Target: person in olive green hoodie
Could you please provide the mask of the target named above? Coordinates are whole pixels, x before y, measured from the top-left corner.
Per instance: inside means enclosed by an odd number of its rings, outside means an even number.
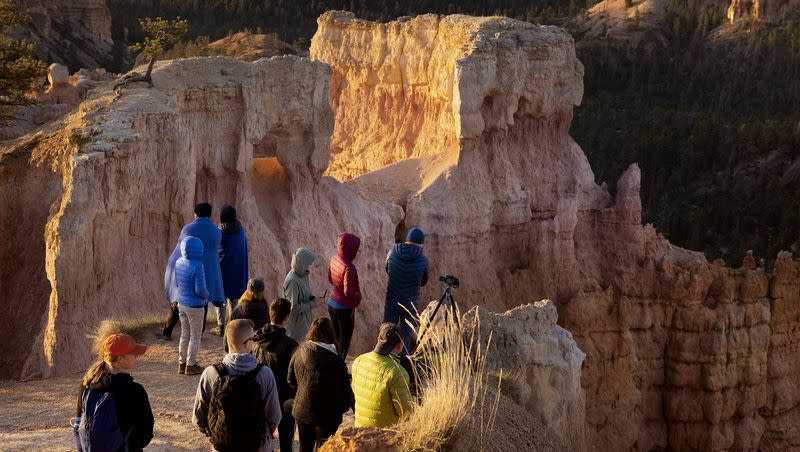
[[[299,343],[304,339],[313,320],[313,310],[315,303],[315,298],[311,290],[309,281],[310,267],[318,257],[309,249],[301,247],[297,249],[292,258],[292,268],[288,273],[285,279],[283,288],[285,297],[291,304],[291,309],[286,327],[287,335]]]
[[[394,354],[399,353],[403,347],[399,328],[394,323],[385,323],[380,326],[377,344],[373,351],[357,356],[352,365],[352,387],[355,398],[355,427],[373,427],[384,428],[395,424],[400,418],[413,410],[413,403],[409,388],[410,379],[408,374]]]

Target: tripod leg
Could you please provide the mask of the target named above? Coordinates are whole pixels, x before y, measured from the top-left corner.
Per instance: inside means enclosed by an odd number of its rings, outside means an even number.
[[[460,329],[460,326],[459,315],[455,300],[451,293],[448,292],[448,296],[453,318],[455,319],[455,323],[457,328]]]
[[[433,312],[430,316],[425,327],[420,334],[416,342],[415,351],[417,346],[422,343],[424,338],[428,331],[429,327],[433,322],[439,309],[442,305],[446,297],[447,293],[446,291],[440,298],[437,303],[436,307],[435,307]]]

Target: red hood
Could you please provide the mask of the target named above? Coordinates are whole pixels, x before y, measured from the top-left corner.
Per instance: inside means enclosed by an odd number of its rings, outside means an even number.
[[[360,246],[360,238],[350,233],[340,233],[338,237],[338,255],[346,259],[351,261],[355,258]]]

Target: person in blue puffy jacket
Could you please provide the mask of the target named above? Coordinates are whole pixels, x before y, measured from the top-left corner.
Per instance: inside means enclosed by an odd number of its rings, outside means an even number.
[[[227,204],[221,209],[220,218],[221,242],[219,250],[220,266],[225,297],[232,311],[237,307],[239,298],[243,295],[247,287],[249,277],[248,258],[248,246],[244,227],[237,219],[236,209],[231,205]],[[226,311],[224,307],[217,310],[218,323],[224,327],[226,320]],[[224,333],[223,327],[219,333]]]
[[[388,284],[386,294],[384,313],[384,321],[398,325],[400,329],[405,349],[410,353],[413,349],[414,332],[412,326],[407,323],[414,321],[412,316],[417,314],[419,296],[421,287],[426,285],[428,280],[428,261],[423,252],[423,246],[425,238],[423,231],[417,228],[412,228],[409,232],[405,242],[396,244],[387,256],[386,265],[386,271],[388,275]]]
[[[181,325],[181,334],[179,346],[179,374],[195,375],[203,372],[203,367],[197,365],[197,354],[201,343],[203,319],[205,315],[205,308],[209,294],[207,287],[203,261],[204,247],[201,240],[191,235],[182,240],[180,245],[181,257],[177,259],[175,266],[175,273],[177,292],[176,299],[178,303],[179,317]]]
[[[164,290],[166,301],[171,303],[167,321],[162,331],[161,337],[169,341],[173,329],[178,320],[177,291],[175,264],[181,256],[180,245],[187,236],[192,236],[201,240],[204,250],[202,260],[204,266],[206,283],[209,293],[208,300],[216,306],[225,306],[225,298],[220,265],[219,250],[222,237],[222,233],[210,218],[212,213],[212,206],[207,203],[200,203],[195,206],[195,220],[183,227],[176,246],[168,261],[164,278]],[[222,330],[224,323],[224,318],[218,318],[218,325]]]

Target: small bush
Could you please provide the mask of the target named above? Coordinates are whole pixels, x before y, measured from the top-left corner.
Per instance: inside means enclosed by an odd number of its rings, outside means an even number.
[[[89,336],[94,342],[94,350],[97,351],[101,343],[108,337],[113,334],[122,333],[128,334],[138,340],[141,340],[146,330],[162,324],[164,320],[163,316],[157,315],[148,315],[142,317],[127,319],[109,319],[103,320],[100,324]]]

